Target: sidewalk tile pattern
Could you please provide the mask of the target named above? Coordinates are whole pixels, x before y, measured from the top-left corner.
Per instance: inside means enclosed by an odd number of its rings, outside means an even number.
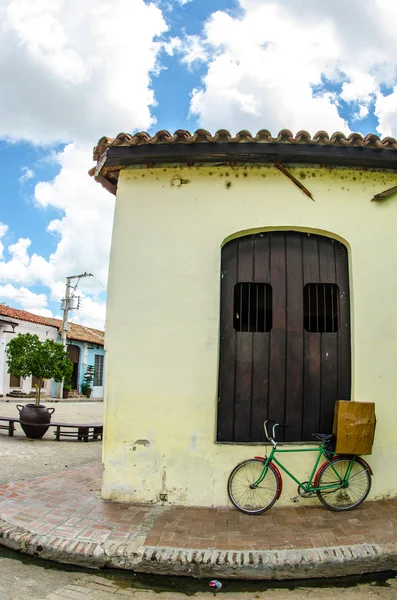
[[[53,545],[75,542],[74,551],[82,553],[103,543],[127,544],[138,540],[145,545],[159,547],[235,550],[263,550],[305,549],[365,543],[372,544],[397,542],[397,500],[384,500],[365,503],[356,510],[345,513],[333,513],[319,506],[308,506],[272,508],[269,512],[259,516],[247,516],[232,508],[202,508],[164,507],[157,505],[125,504],[107,502],[100,499],[101,465],[91,464],[86,466],[61,473],[0,486],[0,518],[12,525],[21,527],[30,532],[47,535]]]

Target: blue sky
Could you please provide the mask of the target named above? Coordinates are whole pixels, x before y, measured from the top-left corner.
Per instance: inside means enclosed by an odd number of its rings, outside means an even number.
[[[170,129],[227,128],[231,130],[268,128],[275,134],[280,128],[336,131],[397,135],[397,44],[393,29],[397,8],[383,0],[336,0],[331,4],[315,0],[161,0],[154,3],[137,0],[86,0],[82,8],[77,0],[61,0],[53,5],[19,0],[0,0],[7,26],[0,32],[0,49],[3,91],[0,95],[0,173],[2,184],[0,223],[0,302],[47,315],[58,315],[65,277],[85,270],[94,272],[99,282],[86,280],[80,285],[84,309],[73,318],[100,328],[104,324],[108,260],[114,199],[86,175],[92,163],[92,148],[102,135],[114,136],[121,131]]]

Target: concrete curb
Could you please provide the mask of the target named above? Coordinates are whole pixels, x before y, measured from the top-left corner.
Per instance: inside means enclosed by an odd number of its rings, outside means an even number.
[[[34,533],[17,526],[12,525],[0,518],[0,545],[4,546],[10,549],[19,551],[26,554],[57,562],[93,568],[101,568],[107,566],[107,564],[104,551],[100,544],[90,543],[85,544],[77,541],[59,537]]]
[[[132,544],[87,543],[49,535],[36,534],[0,519],[0,544],[14,550],[30,555],[57,562],[98,569],[105,567],[136,571],[142,573],[198,577],[217,577],[226,579],[279,580],[336,577],[397,569],[397,543],[381,544],[361,544],[326,548],[272,551],[222,550],[204,550],[148,546]]]
[[[391,570],[397,568],[397,544],[383,545],[358,544],[359,545],[312,549],[269,551],[249,551],[243,550],[227,551],[145,547],[138,564],[134,568],[135,572],[198,577],[217,577],[225,579],[282,580],[317,578],[330,578]]]

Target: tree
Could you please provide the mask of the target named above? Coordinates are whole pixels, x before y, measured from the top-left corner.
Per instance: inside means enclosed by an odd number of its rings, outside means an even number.
[[[58,382],[70,379],[73,371],[73,364],[69,359],[63,345],[60,344],[50,339],[41,342],[36,334],[27,334],[19,334],[8,343],[6,351],[8,366],[8,372],[13,374],[17,377],[25,378],[33,374],[37,379],[35,405],[39,407],[40,401],[40,396],[42,383],[44,379],[53,379]]]
[[[92,384],[94,380],[95,370],[94,366],[92,365],[88,365],[87,368],[86,372],[84,376],[83,381],[81,385],[81,392],[89,398],[91,394],[92,390]]]

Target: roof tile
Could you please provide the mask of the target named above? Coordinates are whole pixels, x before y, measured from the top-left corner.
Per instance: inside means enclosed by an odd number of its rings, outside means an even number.
[[[13,308],[3,304],[0,304],[0,315],[5,316],[23,321],[49,326],[60,330],[62,323],[60,319],[45,317],[31,313],[27,311]],[[97,344],[98,345],[104,345],[104,332],[100,330],[92,328],[89,328],[79,324],[71,323],[67,336],[68,340],[80,341]]]
[[[319,131],[312,136],[306,131],[299,131],[295,136],[289,129],[281,129],[276,137],[272,137],[271,133],[265,129],[258,131],[256,135],[252,135],[248,130],[242,130],[233,137],[227,129],[220,129],[213,135],[205,129],[198,129],[192,134],[187,130],[179,129],[173,134],[166,130],[160,130],[152,136],[146,132],[139,132],[135,134],[120,133],[114,138],[102,137],[94,149],[94,160],[98,161],[108,147],[125,146],[136,146],[160,144],[171,144],[232,143],[256,143],[311,144],[334,145],[397,150],[397,142],[395,138],[389,137],[382,139],[377,134],[369,134],[364,137],[358,133],[350,133],[347,138],[342,132],[335,132],[331,136],[325,131]]]

